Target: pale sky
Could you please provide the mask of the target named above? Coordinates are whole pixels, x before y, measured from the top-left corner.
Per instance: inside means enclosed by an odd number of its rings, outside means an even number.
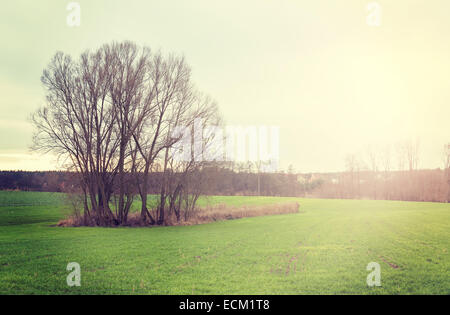
[[[97,49],[101,44],[116,40],[131,40],[156,50],[184,54],[192,68],[194,81],[199,88],[216,99],[227,125],[280,125],[280,162],[283,169],[292,164],[298,172],[335,171],[344,170],[346,154],[363,153],[368,146],[382,146],[412,139],[420,139],[420,168],[441,167],[443,145],[450,140],[450,1],[387,0],[377,1],[383,9],[379,28],[366,24],[368,0],[317,0],[311,1],[289,0],[148,0],[144,1],[78,0],[81,7],[81,26],[69,27],[66,22],[68,0],[3,2],[0,14],[0,33],[2,41],[0,52],[0,169],[44,170],[58,168],[54,158],[30,155],[28,148],[31,143],[32,128],[27,119],[33,111],[44,104],[44,92],[40,82],[41,72],[58,49],[77,57],[85,49]]]

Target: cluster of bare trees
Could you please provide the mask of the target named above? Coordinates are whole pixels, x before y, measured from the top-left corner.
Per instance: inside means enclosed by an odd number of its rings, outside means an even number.
[[[321,174],[315,174],[316,182],[319,178],[322,182],[311,192],[307,194],[311,197],[324,198],[353,199],[393,200],[414,201],[444,202],[448,202],[448,195],[449,187],[445,171],[441,169],[435,169],[431,170],[417,170],[411,173],[408,171],[390,171],[389,173],[379,172],[375,173],[368,170],[363,170],[353,174],[349,172]]]
[[[173,213],[179,219],[193,209],[202,188],[201,181],[195,174],[204,164],[196,155],[202,154],[206,146],[193,144],[198,151],[193,150],[181,161],[174,158],[174,150],[183,138],[183,134],[176,134],[175,130],[180,127],[191,130],[195,121],[213,124],[219,124],[217,108],[213,101],[196,90],[191,81],[191,72],[184,58],[152,52],[149,48],[142,48],[130,42],[106,44],[94,52],[86,51],[77,61],[64,53],[58,52],[44,71],[41,80],[47,92],[46,105],[35,113],[32,118],[36,129],[33,148],[37,150],[56,153],[67,163],[68,169],[79,174],[80,183],[76,183],[81,190],[84,225],[125,225],[134,200],[139,196],[142,202],[140,217],[144,224],[165,224]],[[155,171],[164,173],[159,188],[160,196],[156,206],[149,208],[147,197],[150,175]]]
[[[348,155],[346,159],[346,171],[342,173],[330,174],[324,177],[323,183],[315,192],[315,196],[320,197],[345,198],[368,198],[373,199],[450,202],[450,148],[448,144],[445,147],[443,168],[428,170],[419,169],[419,141],[399,143],[393,151],[391,145],[378,150],[368,146],[365,158],[357,154]]]

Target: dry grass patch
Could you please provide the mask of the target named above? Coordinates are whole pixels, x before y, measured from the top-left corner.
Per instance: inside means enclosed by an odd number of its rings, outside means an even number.
[[[184,223],[191,224],[201,224],[216,221],[237,219],[247,217],[251,217],[295,213],[299,213],[299,204],[296,202],[291,202],[287,203],[278,203],[263,205],[241,206],[230,206],[223,204],[205,207],[200,209],[189,219]]]
[[[170,215],[167,215],[164,226],[205,224],[210,222],[237,219],[247,217],[251,217],[295,213],[299,213],[299,204],[296,202],[287,202],[282,203],[276,203],[264,205],[238,206],[230,206],[225,204],[211,205],[197,209],[187,215],[182,211],[179,220],[174,214]],[[82,217],[73,216],[66,219],[59,221],[58,226],[63,227],[90,226],[95,226],[95,224],[87,224],[84,222]],[[149,226],[149,223],[141,220],[140,212],[136,212],[128,215],[127,223],[123,225],[132,227],[145,226]]]

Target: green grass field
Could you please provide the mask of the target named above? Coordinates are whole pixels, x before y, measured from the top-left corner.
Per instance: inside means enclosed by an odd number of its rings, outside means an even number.
[[[297,199],[301,206],[298,214],[248,218],[193,226],[145,228],[62,228],[53,226],[65,213],[63,195],[50,193],[0,192],[0,293],[5,294],[247,294],[450,294],[450,204],[375,201]],[[201,202],[224,203],[232,205],[272,203],[295,198],[255,197],[211,197]],[[381,266],[381,287],[368,287],[366,282],[368,262],[378,262]],[[81,287],[69,287],[66,282],[68,262],[78,262],[81,267]]]

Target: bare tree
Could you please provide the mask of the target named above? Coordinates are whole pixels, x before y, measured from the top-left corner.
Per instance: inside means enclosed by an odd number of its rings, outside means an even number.
[[[171,133],[176,125],[185,123],[186,113],[193,104],[192,91],[190,83],[190,70],[185,63],[183,58],[176,58],[170,55],[166,60],[161,54],[157,54],[148,61],[149,70],[147,92],[148,90],[148,103],[145,111],[142,112],[144,122],[133,134],[133,140],[138,150],[141,161],[139,165],[142,176],[137,177],[137,184],[142,203],[141,210],[141,218],[144,220],[149,219],[151,223],[157,222],[148,211],[147,202],[148,184],[149,176],[153,169],[154,164],[160,154],[165,151],[180,139],[172,139]]]
[[[118,169],[117,164],[117,151],[120,141],[120,137],[114,127],[117,113],[111,101],[109,94],[113,80],[113,58],[104,47],[95,53],[87,52],[81,55],[80,60],[75,62],[71,57],[58,52],[43,73],[41,80],[47,91],[47,105],[36,112],[32,118],[37,130],[34,136],[34,149],[46,152],[55,152],[70,162],[70,168],[81,175],[81,187],[84,197],[84,217],[86,222],[92,220],[97,224],[106,224],[110,221],[115,220],[113,213],[109,207],[109,202],[112,191],[112,184]]]
[[[415,142],[411,141],[408,141],[404,143],[404,150],[408,164],[409,170],[411,172],[415,170],[417,170],[419,161],[419,141],[418,138]]]
[[[346,169],[349,175],[350,196],[349,197],[354,199],[357,195],[359,198],[360,190],[359,192],[360,182],[360,176],[361,164],[356,154],[351,154],[347,155],[345,163],[346,163]],[[358,189],[356,193],[355,192],[355,182],[356,180]]]
[[[168,195],[170,191],[173,177],[169,174],[175,172],[176,176],[187,173],[191,166],[188,162],[186,169],[181,169],[180,165],[174,166],[170,151],[178,143],[183,139],[183,134],[177,134],[177,127],[187,131],[193,126],[196,120],[204,119],[210,115],[217,115],[217,109],[215,103],[208,97],[202,96],[193,86],[190,80],[190,69],[185,62],[184,58],[180,58],[172,56],[165,58],[160,54],[156,54],[149,60],[148,87],[148,100],[147,109],[142,112],[144,124],[137,128],[133,134],[133,140],[139,153],[139,161],[138,165],[140,176],[136,176],[138,189],[142,201],[141,210],[141,220],[148,221],[152,224],[165,224],[165,212]],[[156,214],[149,211],[149,206],[147,200],[149,178],[156,165],[160,166],[162,173],[160,194]]]
[[[169,218],[174,214],[178,222],[181,218],[188,220],[190,215],[194,212],[199,196],[207,190],[207,183],[206,174],[203,170],[204,167],[215,163],[216,158],[220,160],[220,154],[221,150],[216,151],[217,147],[214,142],[217,138],[214,132],[209,131],[206,125],[219,126],[220,120],[215,103],[208,97],[203,97],[198,94],[195,109],[189,113],[184,121],[187,125],[184,129],[188,136],[184,135],[183,140],[178,142],[174,147],[166,149],[163,162],[164,167],[163,172],[163,183],[160,194],[160,201],[158,205],[158,223],[163,224],[166,218],[165,213],[165,209],[167,205]],[[181,149],[187,150],[181,159],[174,151]],[[177,146],[180,143],[183,147]],[[169,201],[166,206],[166,199]]]
[[[396,144],[396,151],[397,167],[398,171],[404,171],[405,169],[405,148],[403,144],[399,142],[399,143]]]
[[[372,172],[373,191],[373,195],[374,199],[377,199],[377,184],[378,170],[379,154],[378,150],[373,147],[374,146],[369,146],[367,150],[367,153],[369,161],[370,169]]]
[[[384,173],[384,177],[383,175],[384,181],[383,189],[384,191],[385,199],[390,199],[390,194],[388,185],[391,168],[391,147],[390,145],[386,145],[383,150],[382,153],[381,161]]]
[[[450,143],[446,145],[444,151],[444,167],[446,174],[447,185],[448,189],[447,194],[447,202],[450,203]]]

